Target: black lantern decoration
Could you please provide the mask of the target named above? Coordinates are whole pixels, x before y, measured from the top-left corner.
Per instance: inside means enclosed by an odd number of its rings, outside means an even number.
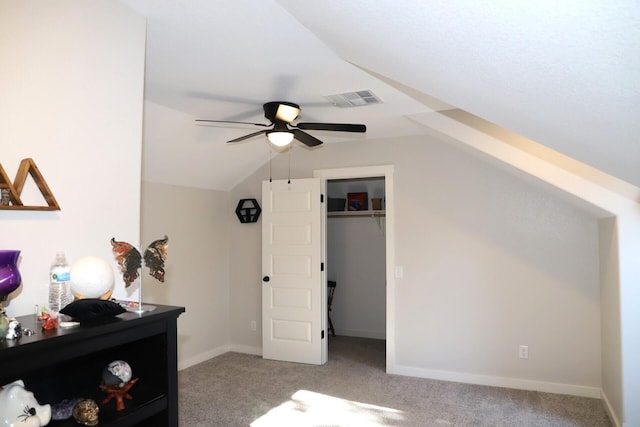
[[[261,209],[256,199],[241,199],[238,203],[235,211],[237,216],[241,223],[256,223],[261,213]]]

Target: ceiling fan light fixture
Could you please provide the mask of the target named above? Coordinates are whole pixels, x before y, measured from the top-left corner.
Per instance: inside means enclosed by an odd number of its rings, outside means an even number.
[[[285,122],[290,123],[297,118],[300,112],[300,108],[293,104],[284,103],[280,103],[277,109],[275,117],[277,119]]]
[[[272,131],[267,133],[267,137],[271,144],[280,147],[284,147],[291,143],[294,137],[293,133],[286,131]]]

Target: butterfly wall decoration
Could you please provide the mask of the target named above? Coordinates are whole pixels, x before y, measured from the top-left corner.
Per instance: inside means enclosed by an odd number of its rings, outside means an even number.
[[[111,239],[112,251],[123,275],[123,279],[125,283],[125,287],[129,287],[139,276],[139,271],[142,267],[142,262],[144,259],[144,264],[149,270],[149,274],[160,282],[164,282],[165,271],[164,264],[167,257],[168,237],[165,235],[164,239],[159,239],[152,242],[144,251],[143,255],[132,245],[126,242],[115,241],[115,237]]]

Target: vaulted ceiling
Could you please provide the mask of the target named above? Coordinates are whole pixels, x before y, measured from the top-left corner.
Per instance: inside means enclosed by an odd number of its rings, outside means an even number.
[[[202,118],[266,123],[261,106],[266,101],[291,101],[302,106],[301,121],[365,123],[368,128],[366,135],[316,131],[310,132],[327,143],[424,134],[426,129],[410,117],[452,109],[463,110],[640,187],[640,5],[634,0],[600,1],[590,0],[540,1],[504,0],[472,1],[310,0],[120,0],[147,18],[147,50],[145,95],[149,110],[145,127],[144,179],[198,187],[228,189],[268,159],[268,147],[262,135],[237,145],[224,142],[256,130],[249,127],[196,126],[193,119]],[[382,100],[380,104],[346,108],[335,107],[326,96],[369,89]],[[166,121],[158,117],[174,117]]]

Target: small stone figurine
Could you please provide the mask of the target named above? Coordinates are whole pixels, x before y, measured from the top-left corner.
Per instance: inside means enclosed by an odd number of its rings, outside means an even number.
[[[7,188],[2,188],[1,193],[0,205],[3,206],[9,206],[10,204],[10,190]]]
[[[86,399],[79,402],[74,408],[72,414],[76,422],[83,425],[90,426],[94,426],[98,425],[99,421],[99,408],[96,402],[90,399]]]
[[[8,329],[6,333],[5,338],[9,340],[17,339],[22,337],[22,327],[19,321],[15,318],[8,318]]]
[[[7,317],[4,308],[0,307],[0,341],[3,341],[5,339],[16,339],[22,337],[22,331],[21,324],[14,318]]]

